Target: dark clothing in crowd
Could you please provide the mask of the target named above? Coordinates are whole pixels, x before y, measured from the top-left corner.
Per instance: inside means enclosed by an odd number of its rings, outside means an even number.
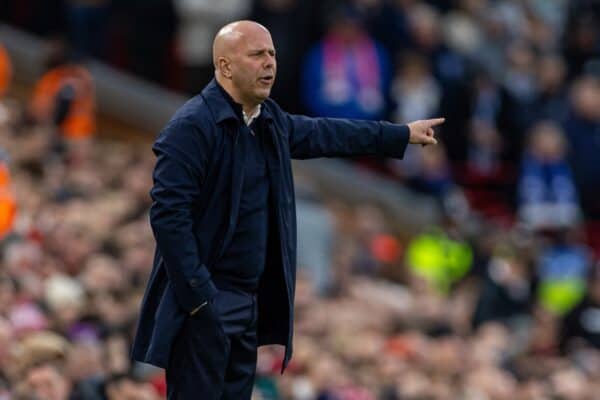
[[[529,314],[531,293],[532,289],[528,281],[519,282],[518,284],[500,283],[493,272],[486,274],[477,303],[472,322],[474,327],[479,327],[487,322],[494,321],[509,323],[512,318],[520,316],[524,316]]]
[[[581,304],[571,311],[565,318],[562,331],[562,344],[564,348],[568,347],[570,341],[574,339],[579,339],[596,348],[600,348],[600,304],[587,297],[581,303]]]
[[[596,219],[600,218],[600,201],[598,201],[600,192],[600,164],[598,161],[598,156],[600,149],[600,123],[587,120],[578,116],[572,111],[567,118],[564,124],[564,128],[569,142],[569,158],[575,181],[579,190],[583,209],[587,217]]]
[[[172,58],[171,50],[176,28],[176,16],[172,2],[167,0],[119,0],[114,6],[118,22],[122,31],[127,48],[125,54],[127,67],[135,74],[145,79],[158,83],[165,83],[167,80],[166,73],[176,60]]]
[[[294,113],[301,111],[300,98],[300,83],[297,78],[301,72],[302,58],[307,50],[315,31],[318,31],[317,23],[314,19],[315,11],[312,2],[295,0],[285,7],[272,5],[267,1],[258,2],[252,19],[264,25],[271,33],[274,43],[277,43],[278,74],[277,79],[277,84],[273,87],[272,96],[284,109]]]
[[[57,36],[65,33],[65,29],[67,25],[66,9],[64,0],[20,0],[18,1],[4,1],[0,2],[0,17],[2,20],[39,35],[46,36]]]

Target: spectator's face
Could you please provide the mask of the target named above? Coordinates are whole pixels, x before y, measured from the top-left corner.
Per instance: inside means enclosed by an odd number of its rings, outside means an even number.
[[[566,142],[562,133],[555,124],[547,123],[540,123],[534,130],[531,143],[531,150],[534,155],[541,160],[548,161],[553,161],[562,159],[564,157],[566,150]]]
[[[521,400],[546,400],[550,399],[548,392],[548,387],[544,382],[536,381],[530,381],[523,384],[520,389],[518,399]]]
[[[580,79],[574,83],[572,90],[572,102],[578,115],[590,120],[595,121],[600,120],[600,85],[597,79],[589,77],[585,77]]]
[[[57,369],[49,365],[44,365],[32,368],[27,373],[25,381],[32,394],[44,400],[67,400],[70,392],[70,386],[67,380],[59,373]]]
[[[509,63],[511,69],[517,72],[525,74],[530,74],[534,72],[533,69],[536,60],[535,56],[530,48],[526,44],[522,43],[515,43],[508,48],[507,53]]]
[[[597,272],[598,275],[594,277],[591,281],[589,285],[589,293],[591,298],[596,304],[600,304],[600,272]]]
[[[108,400],[159,400],[160,398],[157,393],[150,384],[144,383],[138,383],[128,379],[124,379],[111,384],[107,388],[107,392]]]
[[[435,146],[428,148],[422,152],[423,171],[425,175],[437,175],[438,173],[447,171],[448,167],[443,147],[439,146]]]
[[[430,76],[429,66],[424,58],[416,54],[404,57],[403,61],[403,65],[400,71],[405,86],[410,87],[414,85],[419,85],[426,79]]]
[[[588,14],[579,17],[577,22],[575,24],[574,32],[572,35],[574,38],[574,43],[576,47],[584,51],[590,52],[597,45],[598,31],[593,15]]]
[[[125,373],[130,367],[129,358],[127,357],[128,351],[128,346],[126,338],[120,335],[116,336],[113,336],[107,339],[106,344],[106,354],[107,368],[110,373]]]
[[[466,387],[472,390],[476,393],[480,393],[482,398],[497,399],[513,399],[517,388],[517,382],[510,374],[496,367],[488,366],[490,367],[481,367],[469,373],[466,378]]]
[[[242,101],[252,103],[260,103],[266,99],[269,95],[275,80],[276,70],[276,66],[275,51],[271,36],[268,31],[261,27],[256,26],[248,28],[239,41],[237,51],[232,53],[231,60],[231,76],[234,85],[239,92]]]
[[[5,363],[8,362],[10,355],[11,344],[13,340],[13,330],[9,322],[3,318],[0,317],[0,369],[4,369]]]
[[[575,369],[565,369],[567,370],[558,371],[551,376],[550,381],[554,392],[559,398],[563,398],[571,400],[583,400],[588,399],[587,395],[589,394],[585,375],[581,372]]]
[[[16,289],[13,283],[8,279],[0,279],[0,315],[7,315],[9,312],[15,299]]]
[[[337,38],[348,44],[355,43],[357,39],[361,38],[364,32],[359,20],[352,16],[345,15],[341,15],[333,21],[330,30]]]
[[[546,56],[539,61],[538,72],[539,79],[541,88],[548,91],[555,90],[560,87],[564,80],[566,70],[563,59],[558,56]]]
[[[123,272],[118,266],[114,260],[105,256],[96,256],[89,260],[80,278],[88,291],[96,293],[97,292],[104,292],[112,290],[117,290],[123,288],[126,281]]]
[[[494,125],[486,121],[480,120],[475,120],[471,122],[469,134],[472,145],[477,148],[484,149],[495,153],[500,151],[502,147],[502,139]]]
[[[72,380],[77,381],[98,375],[103,372],[103,364],[102,366],[103,352],[99,343],[76,343],[70,350],[67,357],[67,364],[65,368],[67,374]]]
[[[427,5],[419,4],[412,8],[409,16],[412,34],[413,38],[420,47],[427,49],[434,48],[437,44],[439,40],[439,25],[440,27],[439,17],[435,9]]]

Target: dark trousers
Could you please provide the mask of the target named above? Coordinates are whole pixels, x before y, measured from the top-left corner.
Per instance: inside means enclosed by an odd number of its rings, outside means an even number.
[[[166,374],[168,400],[250,400],[254,381],[257,357],[257,308],[256,295],[229,289],[223,289],[205,306],[194,315],[188,317],[175,340]]]

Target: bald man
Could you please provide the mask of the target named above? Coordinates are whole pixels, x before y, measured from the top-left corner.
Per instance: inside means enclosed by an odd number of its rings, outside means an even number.
[[[239,21],[223,27],[216,36],[213,47],[215,79],[179,110],[161,132],[153,146],[157,159],[153,175],[151,223],[157,244],[154,265],[145,294],[132,354],[134,359],[166,368],[168,399],[250,399],[255,375],[257,346],[277,343],[286,347],[281,372],[286,368],[292,354],[293,310],[296,269],[296,218],[291,159],[368,155],[401,158],[408,143],[427,145],[436,143],[433,128],[444,119],[428,120],[399,125],[384,122],[313,118],[287,114],[269,96],[277,73],[276,52],[267,28],[250,21]]]

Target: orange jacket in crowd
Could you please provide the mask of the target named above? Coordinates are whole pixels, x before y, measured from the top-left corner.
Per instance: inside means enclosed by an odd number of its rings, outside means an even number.
[[[0,240],[11,231],[13,227],[17,209],[14,193],[12,192],[10,175],[8,167],[4,162],[0,161]]]
[[[0,97],[4,96],[9,89],[12,78],[12,64],[9,56],[7,52],[2,44],[0,44]]]
[[[31,112],[38,121],[51,121],[57,104],[57,95],[67,85],[71,85],[74,90],[74,98],[64,119],[59,125],[62,135],[68,138],[84,138],[93,135],[96,129],[95,110],[95,88],[92,76],[84,67],[71,64],[65,64],[54,68],[45,73],[35,86],[31,106]]]

